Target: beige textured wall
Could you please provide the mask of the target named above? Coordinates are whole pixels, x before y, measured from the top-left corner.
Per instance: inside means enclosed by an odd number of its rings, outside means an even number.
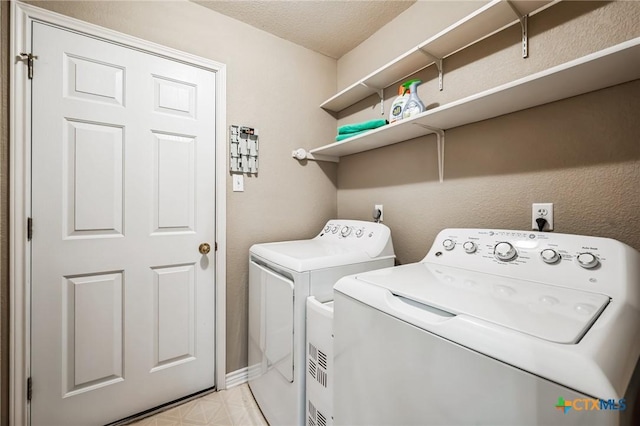
[[[338,62],[338,90],[342,90],[361,78],[389,62],[430,37],[434,35],[486,4],[487,0],[462,1],[458,0],[418,0],[415,4],[403,12],[391,22],[372,35],[357,47],[340,58]]]
[[[368,219],[374,203],[384,203],[385,223],[391,228],[399,263],[417,262],[425,255],[438,231],[446,227],[488,227],[526,229],[530,227],[531,202],[555,202],[555,232],[587,234],[616,238],[640,250],[640,193],[636,187],[640,178],[640,123],[636,117],[640,107],[640,80],[630,83],[493,119],[448,130],[446,134],[444,183],[438,183],[436,142],[434,135],[343,158],[338,169],[338,217]],[[438,92],[433,68],[417,74],[426,82],[418,92],[425,104],[446,103],[590,53],[640,35],[640,2],[562,2],[530,18],[530,58],[520,57],[519,27],[509,28],[445,60],[444,92]],[[374,98],[369,98],[341,114],[339,125],[378,117]],[[388,33],[399,32],[403,23],[395,19],[385,29]],[[397,88],[386,90],[387,112]],[[383,45],[366,47],[371,53],[384,49]],[[370,72],[362,68],[360,76]]]
[[[301,165],[290,157],[293,149],[311,146],[315,136],[325,140],[332,137],[335,131],[335,119],[316,107],[335,91],[336,61],[313,52],[190,2],[182,1],[141,2],[125,1],[102,2],[98,1],[30,2],[63,14],[227,64],[227,123],[254,126],[260,130],[260,168],[258,177],[245,178],[245,193],[232,193],[230,176],[227,184],[227,373],[247,366],[247,324],[248,250],[253,243],[312,237],[325,222],[336,215],[336,165],[311,163]]]

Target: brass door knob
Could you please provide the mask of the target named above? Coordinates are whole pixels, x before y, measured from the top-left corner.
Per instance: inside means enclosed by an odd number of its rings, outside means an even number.
[[[209,244],[207,243],[201,243],[199,247],[199,252],[204,255],[206,255],[210,252],[211,248]]]

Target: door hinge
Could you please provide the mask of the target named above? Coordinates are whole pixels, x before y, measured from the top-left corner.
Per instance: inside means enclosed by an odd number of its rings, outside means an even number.
[[[34,60],[39,58],[37,57],[39,56],[34,55],[31,53],[20,53],[20,56],[24,59],[22,60],[26,59],[26,61],[28,69],[28,78],[33,80],[33,76]]]
[[[27,380],[27,401],[31,401],[32,399],[32,379],[30,376]]]
[[[218,245],[216,241],[214,244],[214,251],[217,251],[218,249]]]
[[[33,219],[30,217],[28,217],[27,220],[27,237],[28,241],[31,241],[33,236]]]

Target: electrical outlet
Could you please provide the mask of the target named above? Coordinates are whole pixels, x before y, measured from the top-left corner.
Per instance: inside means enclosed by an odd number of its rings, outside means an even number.
[[[544,224],[543,231],[550,231],[554,229],[553,203],[532,203],[532,218],[531,225],[532,229],[537,231],[539,230],[539,226],[536,220],[542,218],[546,220],[546,223]]]
[[[376,209],[380,211],[380,216],[378,219],[381,223],[383,220],[383,205],[381,204],[378,204],[374,205],[374,220],[375,218]]]

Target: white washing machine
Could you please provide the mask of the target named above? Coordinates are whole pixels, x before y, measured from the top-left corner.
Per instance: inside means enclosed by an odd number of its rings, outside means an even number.
[[[422,262],[347,277],[336,283],[334,305],[334,424],[339,425],[592,425],[640,424],[638,388],[640,384],[640,254],[629,246],[611,239],[551,233],[470,229],[446,229],[439,234]]]
[[[331,301],[333,297],[333,286],[339,278],[351,274],[393,266],[395,257],[389,228],[378,223],[348,220],[331,220],[314,239],[252,245],[250,251],[249,284],[249,339],[248,344],[249,386],[267,421],[272,425],[303,425],[305,413],[305,342],[306,298],[313,295],[319,302]]]

